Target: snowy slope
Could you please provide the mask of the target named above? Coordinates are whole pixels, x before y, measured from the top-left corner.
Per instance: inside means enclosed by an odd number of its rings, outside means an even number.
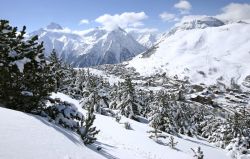
[[[172,149],[167,146],[160,145],[156,143],[152,140],[148,138],[149,133],[148,135],[147,131],[151,129],[148,125],[144,123],[140,123],[130,119],[124,118],[120,121],[122,123],[127,121],[131,124],[132,130],[126,130],[123,124],[119,124],[113,118],[97,114],[94,124],[97,128],[101,130],[97,137],[98,139],[96,144],[102,147],[103,149],[100,153],[108,158],[131,159],[163,159],[170,158],[177,159],[181,158],[186,159],[193,159],[193,154],[190,148],[195,148],[201,145],[201,149],[205,151],[204,152],[206,159],[225,159],[229,158],[224,150],[222,150],[211,145],[205,141],[192,138],[185,136],[183,138],[179,138],[175,137],[176,141],[178,141],[177,150]],[[65,95],[60,93],[56,93],[58,94],[53,94],[53,97],[57,97],[67,101],[75,104],[84,114],[86,110],[82,110],[77,100],[72,99]],[[168,142],[169,138],[164,141]]]
[[[3,159],[99,159],[104,158],[90,149],[84,146],[79,136],[71,132],[60,127],[50,123],[43,118],[38,116],[31,115],[20,112],[7,109],[0,107],[0,158]]]
[[[137,42],[132,36],[122,29],[118,27],[113,30],[106,30],[102,28],[97,28],[83,31],[79,32],[75,32],[68,29],[63,29],[59,24],[52,23],[46,27],[38,30],[29,34],[28,36],[39,35],[39,40],[44,42],[45,50],[47,55],[51,54],[52,49],[56,49],[59,56],[76,67],[80,67],[91,66],[102,64],[110,64],[119,63],[126,60],[130,59],[140,53],[146,50],[146,48]]]
[[[111,159],[163,159],[169,158],[178,159],[193,159],[193,154],[190,148],[195,148],[200,146],[204,153],[206,159],[229,159],[225,151],[211,145],[205,141],[184,136],[180,138],[175,137],[175,140],[179,142],[175,151],[167,146],[160,145],[148,138],[148,133],[146,133],[150,128],[146,123],[139,123],[126,118],[122,118],[121,123],[127,121],[131,124],[133,130],[125,130],[124,125],[116,122],[113,118],[96,114],[96,119],[94,123],[101,131],[98,135],[98,141],[93,145],[86,147],[82,144],[81,140],[78,135],[50,123],[40,117],[19,112],[3,108],[0,108],[0,159],[34,159],[32,158],[40,159],[85,159],[100,159],[104,158]],[[72,99],[68,96],[61,93],[52,94],[52,98],[60,98],[65,101],[75,104],[82,113],[87,113],[79,106],[79,101]],[[102,151],[96,151],[96,146],[102,146]],[[167,143],[168,139],[167,139],[162,141]]]
[[[246,34],[250,31],[250,24],[242,23],[233,23],[225,25],[223,23],[212,18],[206,18],[199,21],[192,21],[189,23],[184,23],[183,26],[179,26],[175,28],[166,35],[159,44],[149,51],[139,55],[129,62],[129,67],[134,67],[140,73],[145,76],[151,75],[157,73],[161,73],[165,72],[172,76],[177,75],[181,78],[188,77],[192,82],[212,84],[219,80],[224,83],[230,84],[231,79],[239,83],[242,83],[247,75],[250,75],[250,34]]]

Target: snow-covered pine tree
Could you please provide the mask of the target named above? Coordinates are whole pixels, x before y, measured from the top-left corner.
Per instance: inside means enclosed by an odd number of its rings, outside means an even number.
[[[82,139],[85,145],[86,144],[90,144],[94,143],[94,142],[96,139],[95,135],[96,136],[99,132],[99,130],[96,130],[96,127],[93,127],[93,123],[95,119],[94,110],[94,101],[89,103],[88,104],[87,109],[88,113],[87,111],[87,116],[85,121],[85,125],[80,128],[79,131]]]
[[[230,143],[226,148],[229,152],[230,157],[233,159],[247,158],[245,155],[249,155],[250,153],[250,138],[248,137],[238,137],[233,139],[232,139]]]
[[[227,122],[231,124],[232,132],[234,134],[232,134],[234,138],[238,137],[239,135],[240,137],[244,134],[242,134],[243,126],[241,123],[242,119],[242,117],[239,113],[235,112],[234,115],[233,115],[228,119],[229,121]]]
[[[77,79],[75,85],[75,94],[74,96],[81,99],[81,102],[83,106],[86,110],[88,105],[93,102],[94,108],[94,112],[109,116],[115,116],[115,114],[109,107],[109,83],[105,82],[101,77],[98,77],[89,73],[88,72],[83,75],[83,71],[79,70],[77,72]]]
[[[127,76],[124,83],[122,83],[122,87],[120,87],[121,89],[119,92],[121,97],[121,101],[118,106],[119,109],[121,114],[127,117],[138,121],[138,115],[140,115],[141,106],[140,103],[139,103],[136,95],[134,86],[130,77],[128,76]]]
[[[171,113],[171,103],[166,100],[167,98],[165,93],[163,92],[165,91],[161,91],[156,94],[156,96],[154,102],[150,103],[153,105],[151,105],[152,111],[151,110],[149,121],[150,119],[150,126],[156,129],[172,134],[177,134],[177,130],[175,127],[172,114]]]
[[[81,137],[85,145],[86,144],[92,144],[96,139],[96,134],[100,133],[98,132],[100,131],[95,129],[97,128],[92,126],[95,119],[95,115],[93,113],[93,105],[89,105],[86,116],[85,116],[80,112],[78,110],[76,106],[72,104],[67,102],[63,102],[57,99],[53,99],[49,98],[49,102],[48,100],[50,106],[43,110],[43,116],[48,118],[50,122],[53,122],[60,125],[65,128],[69,129],[78,133]]]
[[[78,110],[76,106],[70,103],[61,101],[62,100],[55,99],[57,100],[49,98],[49,103],[47,108],[45,108],[42,114],[43,116],[48,118],[50,122],[53,122],[60,125],[65,128],[75,131],[79,131],[77,130],[79,129],[81,124],[79,123],[83,123],[85,120],[85,119],[84,115],[80,112]]]
[[[186,134],[189,136],[197,135],[198,134],[197,129],[199,122],[203,119],[199,119],[203,117],[202,114],[202,112],[197,108],[198,106],[188,103],[180,101],[172,101],[172,104],[173,108],[171,112],[173,117],[174,117],[174,124],[178,130],[178,132],[182,134]]]
[[[118,93],[118,91],[119,89],[117,84],[115,84],[111,87],[109,95],[110,99],[110,101],[109,105],[111,109],[117,109],[118,102],[119,104],[121,100],[120,98],[121,97],[117,95],[122,95]]]
[[[203,127],[201,131],[202,131],[201,136],[209,139],[207,141],[215,143],[217,147],[225,148],[228,143],[230,143],[230,142],[232,138],[232,134],[231,129],[229,124],[223,120],[219,118],[213,116],[208,118],[206,119],[208,120],[204,120],[203,124],[202,122]]]
[[[80,69],[72,71],[75,73],[73,77],[72,79],[71,77],[71,82],[69,86],[70,87],[68,92],[71,97],[79,100],[86,96],[85,92],[86,94],[87,92],[89,96],[89,92],[86,89],[86,82],[87,82],[86,80],[87,76],[86,78],[86,73],[84,69]]]
[[[55,49],[53,49],[49,57],[49,65],[52,76],[53,74],[53,79],[55,83],[55,91],[57,91],[62,87],[63,81],[65,77],[64,76],[64,71],[65,71],[62,66],[63,62],[62,59],[61,59],[58,57],[56,52]]]
[[[145,91],[142,91],[141,99],[140,100],[142,104],[140,105],[142,105],[141,114],[142,116],[148,118],[149,113],[152,111],[150,105],[154,100],[154,93],[151,89],[149,92]]]
[[[108,116],[110,116],[114,117],[115,115],[115,114],[112,110],[109,103],[110,103],[110,94],[109,96],[110,90],[110,86],[108,82],[106,82],[102,79],[101,83],[97,86],[98,94],[100,101],[99,99],[99,103],[101,110],[101,114]]]
[[[248,117],[250,113],[246,112],[244,114],[238,113],[240,112],[235,112],[234,114],[230,116],[226,123],[227,125],[227,129],[223,129],[223,134],[227,134],[227,138],[224,141],[226,144],[227,145],[232,142],[235,138],[239,138],[240,140],[241,141],[244,137],[245,139],[250,138],[250,130],[249,123],[250,121]],[[248,144],[250,145],[250,141],[248,140],[247,139]],[[249,150],[250,148],[250,146],[248,148]]]
[[[64,62],[62,64],[62,69],[61,67],[63,78],[62,77],[61,82],[60,87],[58,91],[60,91],[61,92],[69,95],[73,98],[75,98],[75,85],[76,81],[77,71],[75,70],[69,65]]]
[[[24,38],[26,27],[24,26],[22,30],[18,33],[16,27],[11,27],[8,21],[4,20],[0,20],[0,46],[1,44],[0,53],[1,51],[0,58],[0,102],[9,108],[22,111],[29,112],[38,109],[42,106],[41,101],[48,96],[50,92],[54,91],[54,86],[52,82],[52,77],[49,72],[49,68],[45,61],[43,43],[39,44],[37,41],[39,37],[35,36],[29,39]]]

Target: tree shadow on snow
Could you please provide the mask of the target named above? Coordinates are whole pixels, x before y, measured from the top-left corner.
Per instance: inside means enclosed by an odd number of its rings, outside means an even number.
[[[102,143],[98,141],[95,141],[95,144],[98,146],[102,146],[100,147],[106,146],[112,148],[116,148],[118,147],[114,146],[108,144]]]
[[[153,141],[157,142],[155,143],[165,146],[167,146],[167,143],[166,143],[161,140],[158,139]]]
[[[156,143],[161,145],[164,146],[169,146],[169,144],[162,141],[163,140],[158,140],[154,142],[156,142]],[[171,149],[182,152],[183,151],[179,149],[175,147]]]
[[[177,151],[183,152],[183,151],[175,147],[176,148],[172,148]]]
[[[111,145],[102,143],[98,141],[97,141],[91,145],[88,145],[87,147],[99,154],[100,154],[104,157],[108,159],[119,159],[118,157],[111,155],[113,154],[108,153],[107,148],[104,147],[107,147],[112,148],[112,149],[117,147]],[[96,150],[99,148],[101,148],[101,150]]]
[[[138,119],[140,123],[148,124],[149,123],[148,119],[147,119],[143,117],[139,116]]]
[[[27,114],[28,115],[29,115],[36,118],[37,119],[48,126],[55,129],[57,131],[64,135],[66,137],[74,143],[78,145],[84,145],[82,141],[75,137],[76,135],[76,133],[70,130],[65,129],[67,128],[60,127],[60,126],[55,124],[48,121],[47,118],[44,118],[39,116]]]
[[[186,138],[182,138],[187,141],[188,141],[201,145],[213,148],[216,148],[212,146],[198,141],[193,140]]]

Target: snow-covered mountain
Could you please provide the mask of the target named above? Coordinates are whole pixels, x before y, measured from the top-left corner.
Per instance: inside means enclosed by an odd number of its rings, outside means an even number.
[[[129,34],[131,34],[135,40],[139,42],[142,45],[147,48],[151,48],[159,39],[160,37],[161,36],[156,33],[148,32],[131,31],[130,31]]]
[[[221,21],[215,18],[209,17],[204,18],[183,23],[174,28],[162,39],[160,43],[156,45],[148,51],[139,55],[130,61],[128,67],[133,67],[142,75],[146,76],[165,72],[171,76],[178,75],[179,78],[189,78],[193,82],[211,84],[218,82],[229,84],[233,82],[240,83],[240,84],[250,77],[246,78],[250,73],[250,34],[246,34],[250,31],[250,24],[241,22],[235,23],[225,24]]]
[[[77,59],[74,63],[74,65],[79,67],[86,66],[90,66],[104,64],[113,64],[121,62],[129,59],[144,51],[145,51],[145,47],[141,45],[135,40],[134,40],[132,36],[120,28],[116,28],[115,30],[108,31],[100,30],[96,30],[96,31],[104,33],[101,37],[96,39],[95,42],[85,48],[83,52],[79,55]]]
[[[180,23],[177,23],[175,27],[169,31],[168,35],[171,35],[178,31],[190,30],[197,29],[204,29],[208,27],[218,27],[224,25],[224,24],[225,23],[220,20],[213,17],[202,17],[204,18],[195,19],[188,21],[184,21]]]
[[[47,57],[51,52],[54,48],[56,50],[59,56],[71,63],[73,62],[73,61],[81,52],[87,45],[86,43],[80,35],[76,34],[73,33],[64,29],[59,25],[54,23],[50,23],[46,28],[42,28],[29,34],[29,36],[39,35],[39,41],[44,41],[45,53]]]
[[[125,31],[119,27],[113,30],[106,30],[102,28],[96,28],[81,32],[74,32],[67,29],[63,29],[59,24],[52,23],[45,28],[43,28],[31,33],[30,36],[35,35],[39,35],[39,40],[44,42],[45,49],[48,56],[52,49],[56,49],[57,53],[66,61],[70,63],[76,67],[81,67],[98,65],[103,64],[113,64],[121,62],[129,59],[146,50],[146,48],[140,44],[129,34]]]

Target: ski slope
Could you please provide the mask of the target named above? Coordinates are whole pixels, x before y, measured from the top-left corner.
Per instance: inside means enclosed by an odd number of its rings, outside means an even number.
[[[147,132],[151,128],[145,123],[140,123],[123,117],[119,124],[113,118],[96,114],[96,119],[94,123],[97,128],[101,130],[97,137],[98,139],[96,143],[87,147],[82,144],[80,137],[76,134],[62,128],[47,121],[41,117],[11,110],[3,108],[0,108],[0,159],[62,159],[140,159],[164,159],[168,158],[175,159],[193,159],[193,153],[190,148],[197,148],[199,145],[204,153],[205,159],[229,159],[229,157],[224,150],[215,147],[208,143],[204,140],[182,136],[182,138],[175,137],[175,139],[178,143],[175,150],[170,148],[170,147],[158,144],[148,138],[148,134]],[[68,96],[61,93],[51,95],[54,98],[60,98],[65,101],[75,104],[82,113],[86,113],[80,106],[79,101],[72,99]],[[131,125],[132,129],[130,130],[125,129],[123,123],[128,121]],[[97,146],[101,146],[103,148],[99,151],[95,150]],[[168,142],[169,138],[162,140],[162,142]]]

